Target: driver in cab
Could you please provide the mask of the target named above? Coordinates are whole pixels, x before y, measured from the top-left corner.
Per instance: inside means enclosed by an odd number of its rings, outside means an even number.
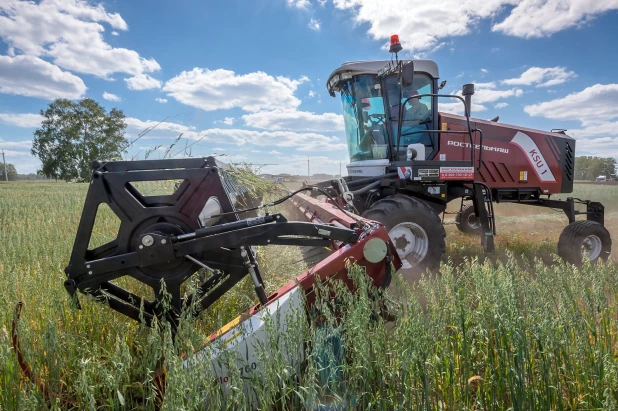
[[[403,115],[401,131],[402,139],[399,144],[406,145],[419,142],[425,143],[428,138],[425,133],[416,132],[427,129],[426,123],[430,116],[429,110],[427,106],[419,101],[421,97],[409,98],[419,94],[418,90],[411,88],[402,90],[402,99],[401,104],[405,103]],[[394,131],[394,135],[396,135],[397,123],[396,124],[398,106],[394,106],[391,110],[392,119],[396,121],[393,123]]]
[[[406,100],[407,102],[404,109],[403,122],[403,127],[410,127],[418,125],[421,121],[426,119],[429,114],[429,110],[426,105],[420,102],[420,97],[412,98],[409,101],[408,98],[419,94],[417,90],[413,89],[409,89],[407,90],[403,90],[403,99],[402,103]]]

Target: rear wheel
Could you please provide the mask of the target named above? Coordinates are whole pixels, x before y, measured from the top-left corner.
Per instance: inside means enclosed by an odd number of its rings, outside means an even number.
[[[456,217],[456,224],[458,229],[462,232],[466,234],[481,235],[482,229],[480,218],[475,215],[474,209],[474,205],[467,205],[462,208],[460,213]]]
[[[395,195],[376,202],[361,216],[365,218],[380,222],[385,226],[394,245],[403,263],[403,268],[413,268],[420,271],[431,270],[438,268],[442,256],[446,250],[445,241],[446,233],[439,216],[427,203],[421,200],[403,195]]]
[[[600,224],[592,221],[584,220],[586,221],[577,221],[570,224],[565,228],[560,236],[558,244],[558,252],[559,256],[569,263],[579,265],[587,258],[594,262],[600,259],[607,260],[611,251],[611,238],[607,229]]]

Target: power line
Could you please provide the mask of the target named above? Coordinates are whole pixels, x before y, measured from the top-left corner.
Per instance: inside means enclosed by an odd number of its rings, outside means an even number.
[[[5,180],[6,181],[8,182],[8,178],[7,169],[6,163],[4,150],[2,150],[2,154],[4,166],[4,170]]]

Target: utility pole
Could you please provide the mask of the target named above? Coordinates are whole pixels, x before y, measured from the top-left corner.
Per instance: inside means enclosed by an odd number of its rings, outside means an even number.
[[[340,173],[339,172],[339,177],[342,177],[341,168],[342,163],[340,161],[340,165],[339,169]]]
[[[4,150],[2,150],[2,155],[3,159],[4,169],[5,181],[9,182],[8,181],[8,179],[7,168],[6,163]]]
[[[309,180],[310,176],[310,165],[309,161],[310,161],[308,157],[307,163],[308,169],[307,168],[308,172],[308,174],[307,175]]]

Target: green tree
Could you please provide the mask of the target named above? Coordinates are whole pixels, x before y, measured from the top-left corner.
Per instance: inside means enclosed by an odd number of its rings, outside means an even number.
[[[127,144],[124,135],[126,126],[124,113],[114,107],[109,113],[93,99],[88,98],[75,102],[65,99],[58,99],[48,105],[47,110],[41,110],[41,114],[44,118],[41,127],[35,130],[31,153],[39,158],[42,164],[41,173],[49,178],[60,179],[67,181],[88,181],[92,173],[91,163],[96,160],[110,160],[119,159]]]
[[[7,162],[6,166],[6,170],[8,178],[9,181],[13,181],[17,180],[17,173],[16,169],[13,164]],[[0,181],[5,181],[5,176],[4,163],[0,162]]]
[[[576,157],[575,166],[575,178],[583,180],[594,180],[599,176],[604,175],[609,179],[611,175],[615,174],[616,164],[615,158],[606,158],[587,156]]]

